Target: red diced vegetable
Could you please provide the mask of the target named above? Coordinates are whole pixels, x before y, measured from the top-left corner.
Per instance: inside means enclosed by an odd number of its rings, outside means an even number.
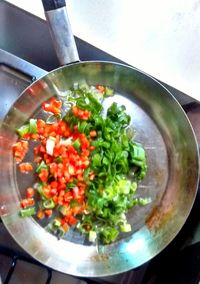
[[[27,198],[33,198],[34,194],[34,189],[31,187],[30,187],[26,189],[26,194]]]
[[[19,168],[22,173],[27,173],[33,170],[33,168],[31,164],[31,163],[26,162],[28,163],[23,163],[19,164]]]

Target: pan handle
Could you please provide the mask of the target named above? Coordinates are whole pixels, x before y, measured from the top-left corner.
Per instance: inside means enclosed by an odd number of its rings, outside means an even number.
[[[42,0],[46,18],[49,25],[50,31],[57,56],[61,65],[65,65],[71,63],[79,61],[79,57],[77,48],[67,13],[65,0]]]

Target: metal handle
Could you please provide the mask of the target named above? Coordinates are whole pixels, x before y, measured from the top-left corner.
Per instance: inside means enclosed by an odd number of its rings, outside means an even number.
[[[42,0],[43,6],[45,11],[55,10],[56,9],[61,8],[65,6],[66,6],[65,0],[53,0],[55,1],[49,0]]]
[[[80,61],[77,48],[67,13],[65,0],[42,0],[46,18],[49,25],[50,31],[57,56],[61,65],[69,64],[70,63]]]

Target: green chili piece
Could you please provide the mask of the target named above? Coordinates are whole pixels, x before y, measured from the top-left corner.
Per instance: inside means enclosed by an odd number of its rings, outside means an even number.
[[[37,187],[36,188],[42,199],[42,200],[46,200],[49,198],[44,194],[43,190],[43,186],[42,183],[37,183]]]
[[[85,121],[80,121],[78,124],[78,128],[79,132],[84,133],[85,129],[87,128],[87,124],[89,124]]]
[[[114,93],[113,89],[109,88],[110,87],[105,87],[105,91],[104,96],[107,97],[108,95],[108,97],[113,95]]]

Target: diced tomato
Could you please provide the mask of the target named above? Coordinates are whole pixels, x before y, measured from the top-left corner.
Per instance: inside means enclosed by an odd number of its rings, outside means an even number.
[[[31,206],[35,204],[35,202],[33,198],[24,198],[26,199],[22,199],[20,202],[21,207],[24,208]]]
[[[34,161],[37,165],[38,164],[42,161],[42,157],[38,156],[37,155],[34,159]]]
[[[69,165],[68,170],[68,171],[70,175],[74,175],[75,173],[75,169],[73,165]]]
[[[87,158],[82,161],[82,165],[84,169],[88,167],[90,163],[88,158]]]
[[[58,196],[54,195],[52,198],[52,199],[56,205],[58,202]]]
[[[49,174],[48,170],[46,169],[41,169],[41,171],[38,175],[41,181],[43,182],[47,182]]]
[[[87,110],[83,110],[77,107],[78,106],[73,106],[72,108],[72,112],[74,115],[74,116],[78,117],[83,120],[88,120],[90,118],[91,114],[91,112]]]
[[[81,181],[85,180],[83,179],[83,175],[79,174],[78,176],[77,174],[77,178],[80,182]]]
[[[91,132],[90,130],[90,136],[93,138],[97,136],[97,134],[96,130],[92,130]]]
[[[59,193],[59,196],[64,196],[65,195],[65,191],[63,190],[62,189]]]
[[[50,217],[51,217],[53,212],[52,209],[45,209],[44,212],[45,216],[49,218]]]
[[[68,221],[69,225],[73,225],[77,223],[77,219],[72,215],[71,215],[68,217]]]
[[[79,108],[75,106],[73,106],[72,109],[72,113],[76,116],[78,116],[79,110]]]
[[[58,182],[56,181],[52,181],[50,184],[52,189],[55,188],[56,189],[58,185]]]
[[[56,98],[52,98],[48,101],[50,102],[44,102],[42,105],[43,110],[49,112],[56,114],[60,114],[62,105],[62,102],[59,100],[54,99]]]
[[[92,139],[98,135],[95,129],[90,132],[90,139],[84,134],[79,132],[77,124],[72,130],[65,121],[60,119],[50,125],[41,119],[37,119],[37,133],[31,134],[29,138],[33,140],[37,140],[38,145],[34,149],[34,161],[38,167],[40,163],[44,163],[44,167],[41,167],[37,174],[42,183],[42,194],[47,198],[52,199],[55,204],[70,207],[67,211],[66,216],[61,219],[64,231],[68,230],[70,226],[77,223],[76,215],[81,213],[86,209],[85,200],[85,194],[87,187],[83,177],[84,171],[89,165],[90,161],[89,157],[91,152],[94,148],[91,144]],[[52,98],[47,102],[43,103],[42,107],[44,111],[50,112],[56,114],[60,114],[62,103],[54,98]],[[20,141],[19,144],[13,146],[13,151],[15,158],[23,159],[28,149],[28,141]],[[26,191],[26,198],[21,201],[21,207],[25,208],[34,204],[34,189],[30,187]],[[91,117],[91,112],[87,110],[83,110],[75,106],[71,108],[73,115],[83,120],[87,120]],[[50,136],[55,138],[55,145],[52,155],[47,154],[46,143]],[[39,220],[45,217],[51,217],[54,209],[46,209],[37,211],[37,217]],[[19,165],[23,172],[27,172],[28,167],[26,162]],[[77,139],[80,143],[80,149],[72,145]],[[76,186],[69,188],[67,186],[69,182],[76,182]],[[91,180],[96,176],[93,172],[88,176]],[[70,205],[73,200],[75,200],[75,206]],[[62,143],[66,138],[69,139],[66,143]]]
[[[52,197],[51,196],[51,190],[50,186],[43,186],[42,190],[44,195],[48,198]]]
[[[45,214],[43,210],[39,210],[37,213],[37,215],[36,215],[39,220],[43,219],[45,216]]]
[[[57,204],[62,205],[63,205],[63,197],[58,197],[57,202]]]
[[[39,132],[39,129],[44,128],[46,124],[46,122],[45,121],[41,119],[37,119],[37,128]]]
[[[24,158],[28,150],[28,141],[22,141],[24,140],[20,141],[14,144],[13,147],[13,154],[17,162],[21,162]]]
[[[90,180],[94,180],[95,176],[95,173],[90,173],[89,178]]]
[[[32,198],[34,195],[34,189],[31,187],[30,187],[26,189],[26,194],[27,198]]]
[[[79,188],[77,186],[73,188],[73,198],[76,199],[79,197]]]
[[[69,226],[65,221],[62,225],[62,227],[65,233],[66,232],[69,230]]]
[[[64,183],[59,183],[58,187],[58,191],[62,190],[66,188],[66,183],[68,182]]]
[[[29,133],[27,133],[23,135],[23,139],[28,140],[31,138],[31,134]]]
[[[73,196],[71,191],[68,191],[70,192],[66,192],[64,195],[64,198],[65,202],[68,202],[73,199]]]
[[[31,164],[32,163],[30,163],[26,162],[28,163],[23,163],[19,164],[19,166],[20,172],[25,173],[27,173],[33,170],[33,168]]]
[[[86,184],[83,182],[79,181],[77,184],[77,185],[81,191],[82,189],[84,192],[86,188]]]
[[[96,87],[96,88],[100,93],[104,94],[105,90],[105,87],[101,85],[97,84]]]
[[[39,134],[38,133],[34,133],[30,135],[31,139],[36,140],[40,139],[39,138]]]

